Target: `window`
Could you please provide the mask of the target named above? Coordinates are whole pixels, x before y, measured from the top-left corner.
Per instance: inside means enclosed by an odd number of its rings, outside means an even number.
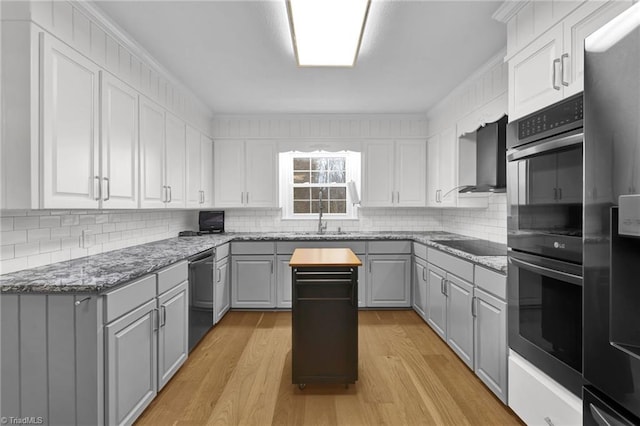
[[[327,218],[337,218],[344,219],[357,218],[356,208],[350,200],[347,186],[349,181],[353,181],[359,190],[360,172],[360,153],[346,151],[334,153],[320,151],[311,153],[294,152],[282,153],[280,160],[281,184],[281,205],[283,209],[283,217],[291,219],[304,219],[315,218],[319,213],[320,197],[322,200],[323,216]]]

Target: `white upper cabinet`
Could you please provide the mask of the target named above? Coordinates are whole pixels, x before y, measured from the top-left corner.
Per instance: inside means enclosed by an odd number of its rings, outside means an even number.
[[[200,179],[202,194],[202,207],[209,207],[213,206],[213,196],[214,179],[213,166],[214,168],[213,159],[213,141],[209,138],[201,134],[200,139],[201,148],[200,152],[201,166],[201,175]]]
[[[184,208],[186,204],[185,177],[186,157],[186,130],[185,123],[180,119],[167,112],[157,104],[141,96],[140,105],[140,207],[147,208]]]
[[[185,199],[185,162],[186,144],[185,146],[186,129],[184,121],[169,113],[165,113],[166,137],[166,142],[165,146],[166,154],[165,161],[166,175],[165,183],[167,194],[166,206],[172,208],[184,208],[186,204]]]
[[[165,137],[164,110],[158,105],[144,97],[140,97],[140,206],[146,208],[164,208],[168,195],[166,189],[164,171],[164,141]]]
[[[369,142],[365,144],[363,159],[363,184],[362,205],[366,207],[385,207],[392,206],[395,199],[394,189],[394,165],[392,160],[394,152],[394,145],[393,141],[378,141],[374,142]]]
[[[102,207],[107,208],[138,208],[138,94],[128,86],[106,72],[102,72],[101,76],[102,90],[101,151]]]
[[[400,140],[398,141],[383,141],[369,142],[365,144],[363,160],[363,193],[362,202],[364,207],[418,207],[426,205],[426,154],[427,146],[424,140]]]
[[[451,207],[456,205],[456,194],[454,190],[457,185],[457,140],[455,127],[450,127],[435,135],[427,139],[427,195],[428,193],[427,205],[431,207]]]
[[[210,139],[191,127],[187,125],[186,140],[186,194],[187,199],[186,206],[199,208],[204,207],[211,207],[213,203],[213,143]]]
[[[553,26],[541,33],[519,51],[509,58],[509,118],[512,121],[579,92],[583,90],[584,70],[584,39],[611,19],[630,6],[631,1],[625,0],[587,0],[565,17],[560,15]],[[518,36],[528,28],[535,28],[543,25],[538,22],[543,14],[527,13],[533,7],[540,12],[543,4],[532,2],[511,18],[508,26],[515,29],[509,31],[509,45],[516,45]]]
[[[216,207],[277,207],[277,147],[275,141],[216,140],[214,144],[214,167],[215,203]]]
[[[95,64],[64,44],[51,37],[43,37],[42,88],[42,185],[41,203],[43,208],[97,208],[100,202],[99,149],[98,139],[99,119],[99,69]]]

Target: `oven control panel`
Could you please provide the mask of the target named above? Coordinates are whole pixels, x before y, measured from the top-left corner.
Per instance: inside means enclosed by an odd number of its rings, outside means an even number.
[[[566,126],[583,119],[583,96],[580,94],[543,110],[518,120],[518,139],[522,140],[534,136]]]

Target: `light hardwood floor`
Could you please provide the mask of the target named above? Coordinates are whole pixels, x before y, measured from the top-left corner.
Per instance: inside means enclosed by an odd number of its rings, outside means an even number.
[[[342,385],[309,385],[302,391],[291,383],[291,312],[230,312],[204,338],[191,354],[187,362],[138,420],[137,425],[257,425],[280,424],[375,425],[522,425],[519,419],[497,399],[414,311],[359,311],[359,381],[347,389]]]

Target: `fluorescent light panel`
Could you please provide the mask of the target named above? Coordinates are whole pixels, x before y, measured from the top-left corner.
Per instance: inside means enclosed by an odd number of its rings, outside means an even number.
[[[354,66],[357,56],[369,7],[370,0],[287,0],[287,7],[289,15],[290,28],[297,60],[299,66]]]

